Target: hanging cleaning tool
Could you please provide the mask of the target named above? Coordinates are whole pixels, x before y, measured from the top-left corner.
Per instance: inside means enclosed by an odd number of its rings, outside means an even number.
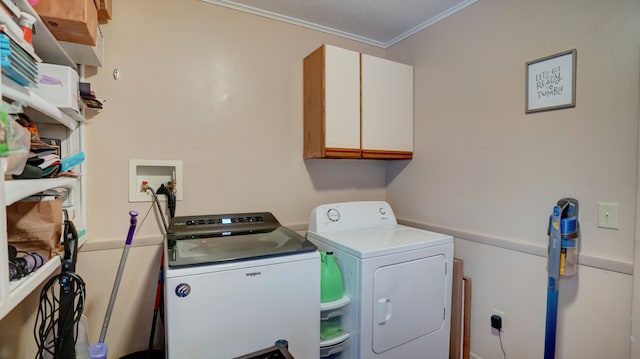
[[[555,357],[558,301],[559,289],[558,290],[560,276],[570,276],[575,274],[577,270],[577,247],[580,236],[578,217],[578,201],[571,198],[562,198],[553,209],[553,213],[550,217],[548,231],[549,236],[548,261],[548,279],[546,325],[545,338],[544,359],[552,359]]]
[[[132,210],[129,211],[130,219],[130,225],[124,249],[121,258],[119,266],[106,313],[98,343],[92,344],[89,348],[89,359],[107,359],[108,348],[104,341],[105,341],[106,334],[119,286],[130,247],[136,229],[138,212]]]
[[[55,346],[61,350],[56,353],[55,358],[76,358],[76,352],[75,348],[76,342],[72,323],[76,323],[76,331],[80,317],[74,314],[76,286],[73,275],[76,268],[78,248],[78,234],[73,222],[69,220],[67,210],[64,211],[65,220],[64,233],[63,237],[64,241],[64,256],[62,260],[60,282],[60,311],[65,315],[61,315],[58,325],[58,332],[61,338],[56,338],[61,342]],[[66,317],[64,321],[62,317]]]
[[[35,359],[53,358],[58,359],[65,359],[86,358],[88,345],[84,345],[86,334],[80,330],[86,292],[84,280],[75,272],[78,252],[78,234],[72,221],[68,219],[67,210],[64,210],[64,254],[60,273],[51,277],[42,288],[34,330],[34,335],[38,349]]]

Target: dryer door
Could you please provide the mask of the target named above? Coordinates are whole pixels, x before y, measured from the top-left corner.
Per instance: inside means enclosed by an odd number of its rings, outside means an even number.
[[[445,312],[446,284],[445,279],[446,259],[443,254],[391,265],[378,268],[374,274],[373,296],[373,351],[379,354],[420,337],[427,335],[441,328],[445,321]]]

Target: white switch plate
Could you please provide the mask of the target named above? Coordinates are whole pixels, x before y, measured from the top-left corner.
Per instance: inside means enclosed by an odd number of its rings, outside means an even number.
[[[619,203],[598,202],[598,228],[619,229],[618,217],[619,219]]]

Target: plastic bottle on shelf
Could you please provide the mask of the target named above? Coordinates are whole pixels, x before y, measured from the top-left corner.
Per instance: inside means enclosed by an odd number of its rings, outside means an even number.
[[[339,268],[335,260],[333,252],[329,251],[327,252],[321,252],[321,302],[324,303],[341,299],[344,294],[344,286],[342,276]]]
[[[19,19],[19,27],[23,30],[23,34],[24,40],[31,44],[32,42],[33,27],[36,21],[36,18],[28,13],[22,12]]]

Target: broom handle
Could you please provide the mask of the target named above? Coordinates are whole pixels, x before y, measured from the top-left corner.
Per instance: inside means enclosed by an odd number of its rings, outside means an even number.
[[[132,210],[129,212],[130,216],[130,225],[126,242],[125,247],[122,254],[119,266],[109,302],[99,340],[99,343],[104,343],[108,326],[114,305],[126,261],[135,230],[137,221],[138,212]]]

